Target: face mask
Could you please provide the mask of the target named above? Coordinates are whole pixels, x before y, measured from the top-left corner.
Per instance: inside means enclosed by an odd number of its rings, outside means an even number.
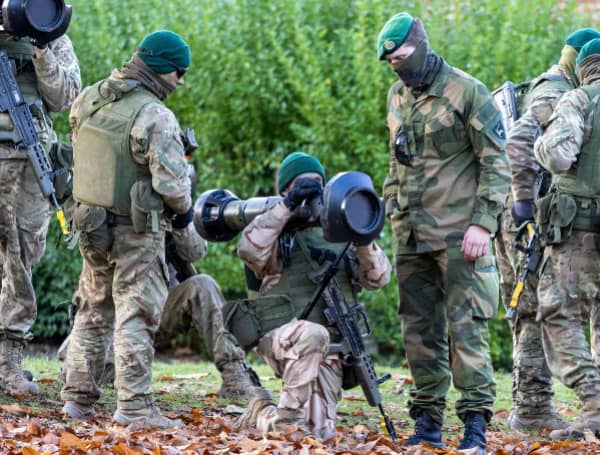
[[[418,44],[415,50],[410,56],[391,65],[394,71],[403,82],[409,87],[416,87],[420,85],[424,78],[427,70],[428,56],[431,52],[428,42],[425,38]]]

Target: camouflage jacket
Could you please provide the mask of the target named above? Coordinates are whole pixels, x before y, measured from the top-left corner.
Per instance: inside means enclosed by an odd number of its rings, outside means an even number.
[[[81,79],[79,65],[71,41],[67,36],[63,35],[50,43],[39,58],[33,57],[32,60],[36,75],[38,88],[45,106],[51,112],[60,112],[68,108],[73,102],[81,90]],[[26,159],[27,155],[21,152],[17,152],[14,147],[3,143],[0,147],[0,158],[17,158]],[[49,131],[45,131],[46,127],[40,123],[38,119],[34,118],[41,142],[45,141],[48,137]],[[0,125],[12,124],[7,113],[0,113]]]
[[[535,86],[527,96],[526,101],[527,110],[517,121],[514,126],[508,133],[506,148],[512,171],[512,192],[515,200],[534,199],[534,186],[540,169],[533,153],[533,149],[536,138],[542,133],[542,125],[546,124],[559,101],[564,94],[576,86],[575,81],[558,65],[553,65],[541,78],[546,74],[558,76],[562,76],[563,80],[544,80]]]
[[[152,177],[152,187],[161,197],[166,205],[175,213],[184,214],[191,206],[191,190],[187,162],[184,155],[184,149],[180,133],[180,126],[174,114],[163,104],[159,102],[146,104],[140,111],[132,126],[130,136],[130,148],[133,159],[139,164],[148,167]],[[79,124],[79,113],[80,101],[83,97],[84,93],[74,101],[69,118],[72,129],[71,139],[75,146]],[[120,77],[120,73],[116,69],[110,77],[118,83],[126,84],[125,80]]]
[[[392,222],[395,254],[436,251],[459,245],[468,226],[472,224],[479,225],[495,234],[510,183],[510,167],[504,150],[505,134],[502,119],[487,88],[480,82],[463,72],[444,63],[432,84],[422,92],[414,93],[399,80],[390,89],[387,102],[390,155],[389,173],[385,180],[383,189],[387,213]],[[410,167],[400,164],[396,156],[394,144],[398,133],[404,129],[408,140],[406,147],[413,156]]]
[[[238,247],[238,255],[262,282],[260,293],[264,294],[273,286],[279,282],[283,271],[283,264],[280,256],[278,239],[291,215],[291,211],[280,201],[264,213],[255,218],[249,225],[244,228]],[[359,269],[358,273],[360,283],[365,289],[372,290],[378,289],[384,286],[389,282],[391,271],[391,265],[386,255],[374,241],[365,246],[351,246],[354,250],[359,263]]]
[[[585,113],[590,103],[599,103],[600,99],[591,100],[586,92],[581,89],[574,89],[563,96],[549,120],[543,135],[536,141],[534,149],[535,156],[541,165],[554,174],[569,170],[576,161],[583,145],[591,139],[593,133],[592,129],[594,122],[593,115],[586,117]]]

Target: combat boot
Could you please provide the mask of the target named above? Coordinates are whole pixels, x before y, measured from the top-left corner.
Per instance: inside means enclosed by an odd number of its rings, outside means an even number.
[[[276,406],[271,393],[268,389],[261,387],[256,387],[252,389],[253,395],[250,400],[246,409],[243,414],[236,419],[233,424],[233,428],[237,431],[256,427],[259,414],[263,409],[269,406],[273,407],[275,412]]]
[[[568,427],[568,423],[559,416],[552,408],[546,411],[548,412],[536,411],[535,414],[531,413],[522,414],[514,410],[510,412],[507,423],[511,429],[522,432],[529,432],[545,430],[560,430]]]
[[[83,405],[74,401],[66,401],[62,409],[62,413],[69,419],[74,420],[83,420],[90,419],[95,417],[95,412],[92,406]]]
[[[585,437],[584,430],[588,429],[593,433],[596,438],[600,438],[600,401],[593,399],[588,399],[583,402],[581,415],[572,421],[566,428],[552,431],[549,436],[550,439],[557,440],[583,440]]]
[[[424,410],[419,410],[419,412],[416,416],[415,420],[414,433],[405,440],[403,446],[410,446],[417,445],[423,442],[425,442],[437,448],[445,448],[445,445],[441,438],[442,435],[441,430],[442,425],[434,419]]]
[[[248,375],[246,372],[242,361],[232,361],[226,363],[220,368],[222,383],[218,393],[221,398],[241,400],[246,401],[250,399],[253,393],[254,386],[250,380]]]
[[[467,413],[465,420],[465,425],[464,436],[458,447],[458,450],[477,449],[474,453],[478,455],[486,455],[485,449],[487,445],[486,436],[486,426],[487,424],[485,416],[483,412],[471,411]]]
[[[181,428],[185,426],[182,420],[178,419],[171,419],[162,415],[159,409],[156,405],[151,405],[151,406],[137,410],[123,410],[117,409],[113,415],[112,422],[122,425],[139,424],[147,428],[169,429],[170,428]]]
[[[27,380],[24,374],[22,367],[23,350],[25,345],[25,341],[5,338],[0,341],[0,384],[4,392],[11,395],[38,394],[39,390],[37,384]]]

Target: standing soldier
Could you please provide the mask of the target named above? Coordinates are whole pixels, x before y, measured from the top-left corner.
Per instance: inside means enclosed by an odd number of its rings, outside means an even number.
[[[268,389],[260,389],[250,402],[246,411],[236,422],[236,429],[255,427],[262,431],[284,431],[286,427],[293,425],[319,438],[325,439],[335,434],[337,407],[341,394],[343,372],[340,354],[329,352],[330,335],[324,313],[325,301],[320,298],[307,320],[297,319],[316,289],[315,277],[329,266],[328,259],[340,253],[343,245],[326,242],[321,227],[311,227],[291,233],[283,232],[294,210],[305,202],[321,194],[325,178],[324,168],[315,157],[296,151],[285,158],[278,169],[277,187],[284,200],[273,205],[244,228],[237,253],[254,275],[249,280],[249,298],[246,311],[256,315],[255,326],[242,328],[251,333],[255,330],[259,335],[257,352],[283,381],[279,404],[275,404]],[[373,240],[368,245],[352,246],[343,261],[345,265],[337,274],[341,289],[348,302],[354,301],[360,287],[371,290],[379,289],[389,282],[391,266],[384,253]],[[261,328],[268,325],[273,328],[265,333]]]
[[[406,353],[414,384],[409,405],[410,415],[415,421],[415,430],[404,445],[414,445],[424,442],[443,447],[441,432],[447,396],[451,378],[461,397],[456,404],[457,415],[465,424],[465,433],[458,449],[474,449],[484,454],[486,425],[493,414],[495,384],[488,340],[488,320],[496,314],[499,294],[498,275],[489,237],[498,230],[498,222],[510,183],[510,168],[504,151],[505,135],[502,119],[489,92],[482,83],[448,64],[430,48],[426,33],[420,21],[403,12],[395,15],[383,26],[377,41],[378,58],[387,61],[400,79],[389,90],[387,104],[390,153],[389,174],[384,183],[386,210],[392,224],[396,271],[399,287],[399,310]]]
[[[568,91],[576,87],[578,82],[575,72],[575,59],[582,46],[591,39],[600,37],[600,33],[592,29],[580,29],[567,37],[558,63],[532,81],[523,106],[526,110],[509,131],[506,148],[512,171],[512,191],[502,216],[501,230],[495,242],[501,279],[501,288],[504,305],[509,305],[517,276],[521,273],[522,255],[514,247],[517,228],[527,221],[534,221],[534,200],[544,195],[549,182],[543,182],[545,173],[534,159],[533,146],[561,97]],[[519,301],[515,318],[510,322],[513,335],[513,401],[508,423],[511,428],[521,431],[564,428],[566,424],[553,408],[551,400],[553,394],[551,373],[546,362],[542,345],[541,323],[536,320],[538,305],[536,293],[538,279],[535,273],[529,273]]]
[[[31,279],[31,269],[43,255],[49,222],[52,213],[49,201],[42,193],[26,152],[15,147],[16,142],[21,141],[7,112],[0,112],[0,217],[0,385],[4,392],[11,394],[38,393],[38,386],[23,376],[22,357],[26,341],[31,337],[30,330],[36,318],[37,312],[34,289]],[[4,32],[0,32],[0,50],[6,52],[15,70],[15,76],[24,99],[30,105],[38,136],[47,149],[57,142],[50,114],[67,109],[79,94],[81,83],[79,65],[71,42],[65,34],[47,43],[38,41],[33,44],[27,38],[17,39]]]
[[[93,415],[93,405],[101,394],[97,385],[105,360],[105,338],[114,330],[114,342],[117,407],[112,420],[119,424],[139,423],[146,426],[163,428],[181,426],[183,422],[163,417],[153,399],[151,380],[154,335],[158,327],[167,296],[167,268],[165,262],[165,233],[172,221],[181,228],[191,221],[193,213],[187,169],[180,127],[174,115],[164,104],[164,100],[184,81],[183,77],[191,62],[190,48],[174,31],[162,30],[147,35],[129,61],[107,78],[85,89],[72,106],[70,117],[74,150],[74,198],[77,204],[73,211],[73,226],[79,233],[79,248],[84,260],[79,285],[80,299],[66,358],[66,382],[62,390],[63,412],[73,419]]]
[[[600,39],[594,39],[583,46],[576,60],[576,70],[581,86],[567,93],[562,97],[550,119],[543,135],[535,144],[535,156],[541,165],[552,173],[553,191],[537,203],[538,211],[536,215],[542,238],[546,244],[538,289],[538,295],[542,325],[543,345],[550,370],[568,387],[573,389],[582,403],[582,413],[565,429],[554,430],[549,436],[554,439],[583,439],[586,428],[600,438],[600,372],[594,363],[584,329],[593,309],[598,310],[600,287],[600,208],[600,156],[598,152],[600,145]]]

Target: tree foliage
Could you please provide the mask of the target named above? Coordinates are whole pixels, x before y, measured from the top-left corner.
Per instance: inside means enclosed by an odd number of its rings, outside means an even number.
[[[243,198],[273,194],[273,173],[284,155],[299,148],[320,157],[329,175],[348,170],[367,171],[379,188],[387,171],[387,132],[384,124],[386,91],[396,78],[390,69],[376,58],[375,41],[380,28],[391,15],[404,9],[423,20],[433,48],[451,64],[469,72],[493,89],[507,79],[519,81],[534,77],[558,60],[565,36],[577,28],[589,25],[590,19],[577,14],[574,1],[538,0],[535,5],[527,0],[432,0],[426,1],[370,0],[182,0],[167,2],[160,0],[73,0],[73,20],[68,32],[75,45],[86,85],[106,76],[126,60],[146,33],[166,27],[180,33],[192,46],[192,65],[185,77],[186,83],[167,101],[184,126],[193,126],[201,146],[193,158],[198,170],[198,191],[224,186]],[[80,262],[76,252],[55,248],[57,230],[53,229],[46,255],[34,272],[40,310],[36,333],[45,336],[65,333],[65,306],[59,303],[69,299],[76,286]],[[383,359],[397,361],[402,355],[402,343],[396,311],[397,294],[394,282],[383,291],[363,294],[371,317]],[[210,255],[197,266],[216,278],[228,298],[244,295],[242,266],[235,254],[235,242],[210,246]],[[510,336],[505,321],[492,321],[492,347],[496,366],[510,367]],[[62,136],[69,132],[65,113],[57,118],[57,126]],[[389,226],[380,242],[391,256]]]

